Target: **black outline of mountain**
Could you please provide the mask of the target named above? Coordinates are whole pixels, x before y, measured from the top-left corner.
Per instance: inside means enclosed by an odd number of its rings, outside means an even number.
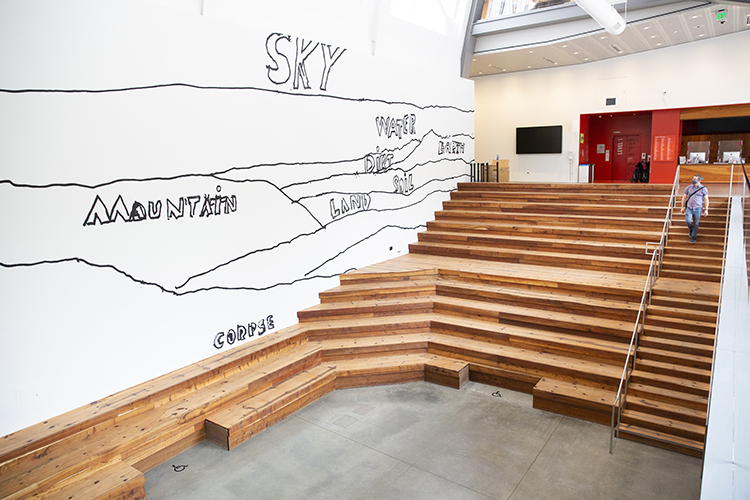
[[[451,109],[463,113],[473,114],[474,110],[465,110],[454,106],[440,105],[430,105],[422,106],[412,103],[397,101],[389,101],[381,99],[347,97],[328,94],[318,94],[286,91],[250,86],[206,86],[184,83],[166,83],[149,85],[107,89],[43,89],[39,88],[15,89],[0,88],[0,93],[18,94],[31,93],[56,93],[71,94],[75,93],[94,94],[141,91],[173,87],[181,87],[202,90],[241,91],[257,91],[289,96],[301,97],[324,98],[355,102],[369,102],[393,105],[401,105],[413,107],[420,110],[433,109]]]
[[[321,223],[303,204],[287,195],[284,191],[287,187],[330,179],[342,175],[368,175],[374,172],[361,172],[338,174],[301,183],[292,183],[281,188],[272,182],[265,179],[228,179],[219,176],[235,171],[266,166],[282,165],[289,166],[333,164],[364,160],[368,155],[356,159],[320,162],[302,162],[267,164],[260,164],[247,167],[236,167],[213,173],[192,173],[163,177],[117,179],[93,185],[78,183],[52,183],[44,185],[37,185],[17,183],[9,179],[0,180],[0,184],[8,184],[14,187],[27,188],[76,187],[90,189],[94,189],[126,182],[170,181],[187,178],[212,178],[220,181],[237,183],[252,182],[264,182],[272,186],[293,203],[302,206],[309,215],[320,227],[312,233],[300,234],[286,242],[279,242],[275,245],[266,249],[257,249],[213,268],[205,272],[190,277],[175,289],[183,287],[192,279],[198,277],[260,251],[268,251],[307,235],[316,233],[328,226]],[[25,93],[106,93],[140,91],[173,87],[180,87],[204,90],[239,91],[258,91],[298,97],[313,97],[333,99],[354,102],[368,102],[408,106],[421,110],[432,109],[454,110],[463,113],[473,114],[475,110],[466,110],[453,106],[432,105],[422,106],[412,103],[364,98],[353,98],[332,95],[282,91],[257,87],[239,87],[203,86],[181,83],[164,84],[108,89],[0,89],[0,93],[20,94]],[[156,286],[163,291],[177,295],[182,295],[156,283],[140,280],[110,264],[95,264],[78,257],[73,257],[59,260],[11,264],[0,262],[0,266],[7,267],[29,266],[62,262],[77,262],[100,268],[110,268],[137,283]],[[422,144],[429,134],[442,138],[465,136],[474,139],[472,135],[463,133],[441,136],[431,129],[419,139],[414,139],[392,151],[402,150],[416,142],[413,150],[405,157],[390,166],[389,170],[395,170],[393,167],[406,161]],[[397,208],[373,210],[378,212],[401,210],[414,206],[422,202],[436,192],[448,192],[444,190],[436,190],[429,193],[417,202]],[[429,161],[402,171],[410,171],[419,166],[444,161],[442,160]],[[351,248],[380,232],[382,227],[375,232],[349,247]],[[182,293],[193,293],[200,290],[222,289],[224,287],[212,287]],[[333,257],[324,262],[330,262],[337,257]],[[336,220],[344,220],[347,215]],[[264,289],[269,289],[281,284],[278,284]]]
[[[252,251],[200,273],[190,277],[180,285],[175,286],[176,291],[184,287],[193,279],[204,276],[223,267],[227,266],[257,253],[273,250],[284,244],[290,244],[298,238],[314,235],[325,229],[333,223],[343,220],[351,216],[364,213],[366,211],[361,211],[345,215],[332,221],[319,229],[311,233],[304,233],[297,236],[288,241],[279,243],[271,247],[263,249],[256,249]],[[420,200],[410,204],[394,208],[390,208],[366,210],[372,212],[393,212],[413,207],[421,203],[434,194],[451,192],[453,190],[437,189],[424,195]],[[379,232],[384,227],[390,226],[386,225],[357,242],[355,245],[370,238]],[[469,174],[459,174],[459,176],[469,176]],[[329,258],[325,262],[333,261],[333,258]],[[450,178],[442,180],[450,180]],[[210,290],[214,288],[206,288]]]

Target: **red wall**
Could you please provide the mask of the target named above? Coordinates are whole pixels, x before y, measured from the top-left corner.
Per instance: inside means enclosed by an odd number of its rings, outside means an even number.
[[[651,154],[652,134],[652,112],[648,112],[586,115],[588,119],[588,135],[583,146],[587,153],[584,157],[588,160],[580,163],[595,163],[594,175],[594,181],[629,181],[631,173],[624,179],[613,179],[612,169],[613,151],[613,136],[618,135],[640,135],[640,153]],[[604,144],[606,150],[610,151],[609,161],[605,160],[606,153],[597,153],[597,144]],[[581,130],[583,130],[584,115],[581,119]]]
[[[681,146],[681,141],[682,123],[680,119],[680,109],[673,109],[671,110],[665,110],[653,111],[651,138],[652,149],[651,153],[652,159],[650,175],[650,183],[664,183],[671,184],[674,180],[676,170]],[[664,141],[657,141],[657,138],[673,138],[674,142],[671,159],[666,159],[666,155],[663,151],[655,151],[654,149]],[[657,161],[660,155],[665,157],[664,161]]]

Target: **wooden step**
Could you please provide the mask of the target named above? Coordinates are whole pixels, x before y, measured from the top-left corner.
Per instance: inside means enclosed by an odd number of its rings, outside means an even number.
[[[367,337],[359,336],[351,338],[340,338],[328,339],[322,338],[316,341],[321,345],[322,363],[333,365],[342,360],[377,357],[382,356],[397,356],[411,354],[424,354],[428,352],[430,340],[434,337],[429,333],[413,333],[409,334],[386,335]]]
[[[622,229],[604,229],[551,225],[525,224],[521,222],[483,222],[444,220],[436,220],[427,223],[427,231],[456,232],[478,234],[513,236],[531,236],[539,238],[558,239],[582,239],[592,241],[622,241],[624,237]],[[638,242],[642,243],[660,240],[661,233],[656,231],[633,230],[628,232],[628,241],[632,243]]]
[[[436,360],[437,356],[429,354],[408,354],[393,356],[383,356],[368,358],[358,358],[338,361],[336,365],[336,389],[401,383],[425,380],[426,374],[425,365]],[[468,377],[459,372],[467,370],[466,364],[458,361],[454,364],[456,378]],[[441,362],[439,365],[444,373],[449,372]]]
[[[382,282],[368,283],[354,283],[348,282],[342,285],[319,293],[320,303],[333,303],[357,300],[370,300],[398,298],[431,296],[436,294],[438,279],[427,279],[423,280],[417,280]]]
[[[556,354],[515,348],[510,346],[489,344],[480,340],[456,337],[449,334],[437,336],[430,342],[429,353],[468,362],[472,365],[479,365],[523,373],[540,378],[547,377],[572,382],[586,381],[590,385],[594,385],[604,388],[616,387],[619,383],[622,372],[621,363],[611,365],[599,362],[567,357]]]
[[[262,392],[215,412],[205,420],[206,439],[226,449],[230,450],[295,412],[334,390],[336,375],[335,367],[319,365],[300,372],[283,380]]]
[[[535,183],[513,182],[507,183],[483,182],[464,182],[458,184],[458,189],[469,191],[478,190],[515,191],[554,192],[572,192],[595,193],[599,192],[614,193],[653,193],[671,195],[672,185],[663,184],[608,183],[604,184],[582,183]]]
[[[703,397],[708,397],[709,384],[704,382],[646,371],[639,369],[631,371],[630,379],[630,383],[641,384],[645,386],[656,387]]]
[[[647,324],[645,328],[645,332],[644,336],[660,338],[668,340],[672,340],[695,344],[710,346],[714,346],[715,336],[716,335],[697,332],[692,332],[688,331],[656,326]]]
[[[209,380],[169,393],[166,400],[141,405],[46,446],[44,454],[30,453],[6,461],[2,464],[3,472],[0,481],[0,499],[19,489],[32,485],[43,491],[62,479],[80,473],[97,464],[119,458],[130,465],[134,465],[172,445],[202,436],[204,415],[208,412],[240,396],[251,387],[261,390],[277,379],[285,377],[316,362],[319,358],[319,346],[298,345],[282,351],[285,359],[275,355],[260,361],[255,369],[237,370],[234,377],[226,377],[219,373]]]
[[[611,425],[612,408],[616,395],[617,389],[603,389],[580,384],[545,378],[542,378],[535,386],[533,390],[533,407],[539,409],[569,416],[605,425]]]
[[[485,222],[490,221],[515,222],[527,224],[565,226],[606,229],[618,229],[624,232],[631,230],[654,231],[661,233],[664,221],[657,218],[649,218],[637,217],[621,218],[616,216],[555,213],[527,213],[453,209],[451,210],[443,210],[435,212],[435,219],[441,221],[445,220]]]
[[[619,259],[615,257],[610,257],[589,255],[583,256],[578,255],[549,252],[506,249],[496,249],[487,247],[459,245],[452,244],[420,242],[409,246],[410,253],[418,253],[436,256],[444,256],[496,261],[511,263],[561,267],[576,269],[597,270],[605,272],[614,272],[634,274],[645,274],[649,266],[649,261],[640,259]]]
[[[530,287],[526,288],[498,285],[487,285],[475,283],[465,283],[448,280],[440,280],[435,289],[438,296],[471,299],[476,301],[515,305],[553,311],[587,315],[598,315],[612,319],[617,319],[629,322],[634,322],[640,305],[632,301],[620,300],[610,297],[605,294],[586,294],[582,295],[575,290],[559,290],[547,287]]]
[[[662,448],[695,457],[703,458],[703,440],[694,440],[668,434],[630,424],[621,424],[619,431],[619,437],[629,440]]]
[[[628,397],[642,397],[650,400],[659,401],[684,407],[691,408],[705,412],[707,411],[708,401],[708,397],[704,395],[697,395],[654,386],[635,383],[630,383],[628,387]]]
[[[645,244],[639,244],[604,241],[593,241],[581,239],[569,240],[560,238],[556,239],[519,236],[482,234],[458,232],[444,232],[429,230],[418,234],[418,242],[426,242],[454,244],[473,246],[489,246],[495,248],[502,248],[526,250],[534,250],[581,255],[593,255],[625,257],[635,259],[650,260],[650,256],[645,253]]]
[[[695,355],[643,346],[639,346],[637,355],[639,360],[646,362],[658,362],[680,366],[679,370],[682,371],[686,368],[693,368],[706,371],[710,374],[712,361],[711,357]]]
[[[646,414],[653,415],[673,420],[692,424],[705,427],[706,423],[706,411],[683,406],[676,404],[634,395],[629,393],[625,405],[626,409],[635,411]]]
[[[331,319],[352,318],[375,318],[384,316],[428,314],[432,312],[435,295],[430,296],[406,297],[380,299],[322,303],[298,312],[298,320],[302,323]]]
[[[712,318],[716,317],[718,305],[716,300],[701,300],[697,298],[687,298],[675,297],[671,295],[665,295],[655,288],[651,298],[651,304],[648,308],[655,307],[673,308],[679,310],[690,310],[698,312],[710,313]]]
[[[676,363],[661,361],[650,359],[644,359],[639,357],[636,363],[637,370],[647,371],[652,373],[691,380],[707,384],[710,380],[710,370],[685,366]]]
[[[708,302],[718,306],[719,287],[719,283],[709,282],[701,282],[693,280],[683,280],[666,277],[662,275],[657,281],[653,288],[652,295],[656,297],[663,297],[668,296],[672,299],[680,298],[689,301],[698,301],[698,304]]]
[[[669,316],[662,316],[652,313],[652,309],[648,307],[646,318],[646,324],[656,326],[699,333],[713,334],[716,329],[716,321],[709,322],[692,319]]]
[[[716,311],[707,311],[697,310],[687,304],[683,307],[678,307],[661,305],[657,303],[655,303],[653,299],[648,308],[647,317],[662,317],[677,318],[698,321],[715,325],[717,318]]]
[[[658,207],[623,205],[577,205],[566,203],[525,202],[512,200],[508,201],[480,200],[466,201],[462,200],[451,200],[443,202],[443,211],[459,210],[464,211],[469,210],[520,213],[549,214],[578,214],[595,215],[628,218],[650,218],[663,220],[666,215],[666,207]]]
[[[621,413],[621,423],[639,427],[656,431],[665,435],[680,437],[700,442],[704,441],[705,435],[705,426],[693,424],[674,419],[667,418],[638,411],[626,409]]]
[[[639,347],[650,348],[665,351],[682,353],[709,359],[713,357],[713,344],[702,344],[671,339],[667,339],[650,335],[644,333],[639,340]]]
[[[678,271],[686,273],[692,273],[699,269],[700,274],[707,274],[720,275],[722,268],[722,262],[719,258],[716,263],[703,263],[687,262],[681,259],[677,260],[670,260],[665,258],[662,267],[662,271]]]
[[[510,266],[504,263],[472,259],[420,254],[407,254],[399,257],[350,272],[340,276],[342,286],[369,283],[401,282],[421,279],[416,276],[424,276],[468,283],[479,283],[490,286],[510,286],[529,289],[561,292],[592,297],[603,297],[640,303],[646,278],[639,276],[582,269],[571,269],[522,264]],[[664,280],[668,283],[675,283],[683,289],[678,296],[692,298],[701,297],[709,293],[718,295],[718,287],[714,283],[709,285],[693,282],[685,286],[685,282],[673,280]],[[674,295],[674,285],[669,285],[669,293]],[[658,281],[653,293],[659,293]],[[398,268],[402,272],[393,272]]]
[[[625,342],[630,340],[634,324],[625,321],[560,312],[503,304],[476,303],[475,301],[448,297],[437,297],[434,302],[434,311],[438,314],[451,314],[471,319],[478,318],[488,318],[503,324],[518,324],[532,326],[553,332],[575,334]]]
[[[50,500],[103,500],[107,499],[130,500],[146,499],[145,486],[145,479],[143,473],[119,460],[86,470],[83,474],[76,475],[47,490],[43,496],[37,496],[33,498],[42,498]]]
[[[541,192],[532,190],[526,191],[511,191],[485,190],[473,189],[471,190],[458,190],[451,192],[451,199],[456,200],[514,200],[544,202],[586,204],[645,205],[663,207],[668,205],[670,197],[666,195],[651,193],[631,193],[559,192]]]
[[[321,342],[323,359],[327,361],[352,357],[392,354],[416,353],[421,352],[425,349],[425,343],[434,340],[436,334],[445,334],[460,340],[473,339],[486,344],[502,345],[515,349],[542,350],[551,354],[601,363],[613,363],[618,366],[624,362],[627,351],[625,339],[621,341],[613,341],[556,332],[552,332],[528,326],[505,325],[494,322],[478,321],[463,317],[437,314],[429,315],[430,323],[429,333],[418,333],[404,334],[385,329],[371,328],[369,332],[360,332],[347,337],[339,334],[329,335],[327,329],[349,324],[352,320],[335,320],[328,321],[308,333],[311,341]],[[402,321],[410,321],[415,318],[404,316]],[[382,332],[381,336],[371,332]],[[374,320],[368,320],[372,325]]]
[[[720,283],[721,279],[721,274],[714,274],[689,271],[681,271],[666,269],[662,269],[661,274],[662,277],[686,280],[702,281],[709,282]]]

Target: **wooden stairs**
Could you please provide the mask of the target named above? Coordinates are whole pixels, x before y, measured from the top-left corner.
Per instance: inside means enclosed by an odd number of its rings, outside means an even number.
[[[697,243],[691,245],[683,216],[678,212],[674,215],[660,279],[655,287],[651,304],[648,310],[622,418],[620,437],[651,444],[698,457],[703,456],[709,390],[717,315],[718,287],[714,293],[698,293],[698,287],[704,292],[711,290],[701,284],[720,283],[721,277],[725,224],[728,206],[726,200],[713,200],[709,218],[702,218]],[[696,290],[678,290],[682,285],[692,282],[696,283]]]
[[[461,184],[406,255],[341,275],[339,287],[320,293],[320,304],[298,313],[300,323],[0,439],[0,499],[145,499],[143,473],[206,438],[229,450],[334,389],[424,380],[458,388],[470,380],[530,393],[537,408],[608,425],[639,306],[650,258],[645,244],[659,240],[671,188],[663,185],[505,184]],[[706,260],[719,245],[709,219],[702,223],[698,244],[680,244],[680,223],[673,226],[663,274],[655,290],[622,418],[621,436],[696,455],[701,453],[718,290],[713,261],[703,260],[706,280],[679,267],[694,253]]]

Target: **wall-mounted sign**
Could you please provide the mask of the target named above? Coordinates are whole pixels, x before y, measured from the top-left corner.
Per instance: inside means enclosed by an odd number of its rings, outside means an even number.
[[[675,157],[675,150],[676,136],[672,135],[667,136],[654,136],[654,146],[653,161],[674,161]]]
[[[603,144],[597,144],[597,154],[604,154],[605,150],[605,145]]]

